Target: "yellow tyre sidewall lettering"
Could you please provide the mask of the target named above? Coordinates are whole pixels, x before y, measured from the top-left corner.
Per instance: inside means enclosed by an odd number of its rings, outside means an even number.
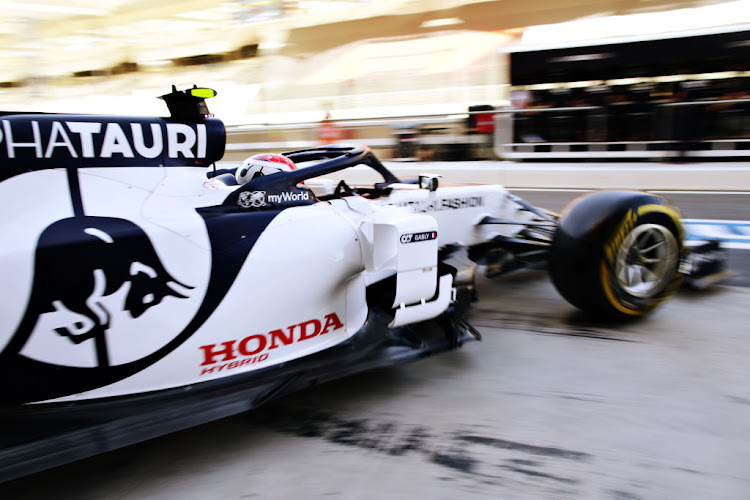
[[[637,223],[639,215],[638,215],[631,209],[629,209],[625,216],[617,226],[612,236],[604,245],[604,252],[605,258],[611,265],[615,260],[619,252],[620,247],[626,236],[630,233]]]

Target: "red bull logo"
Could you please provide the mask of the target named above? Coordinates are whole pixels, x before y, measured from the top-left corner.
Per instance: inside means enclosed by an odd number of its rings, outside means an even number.
[[[24,319],[16,335],[30,335],[42,314],[58,313],[58,317],[71,319],[55,327],[53,331],[77,346],[94,348],[97,366],[105,367],[111,364],[106,335],[115,316],[124,313],[136,319],[168,297],[186,299],[192,287],[177,280],[166,270],[149,239],[142,229],[130,221],[114,218],[85,216],[62,219],[49,226],[40,236],[37,248],[32,293]],[[124,298],[116,311],[106,298],[117,293]]]

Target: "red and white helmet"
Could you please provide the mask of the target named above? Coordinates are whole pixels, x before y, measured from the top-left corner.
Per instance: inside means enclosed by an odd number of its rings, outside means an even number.
[[[237,170],[235,176],[238,184],[243,184],[254,178],[272,174],[281,171],[286,171],[297,170],[293,161],[283,155],[270,153],[265,153],[252,156],[243,161],[242,165]]]

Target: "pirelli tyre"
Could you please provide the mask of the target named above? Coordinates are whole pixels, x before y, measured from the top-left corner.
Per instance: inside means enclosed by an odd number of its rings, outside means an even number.
[[[555,287],[567,301],[586,312],[612,319],[622,319],[643,316],[671,297],[679,286],[681,279],[678,269],[684,250],[684,236],[680,216],[676,209],[663,198],[647,193],[611,191],[599,191],[582,196],[569,203],[562,212],[559,226],[553,238],[550,257],[550,274]]]

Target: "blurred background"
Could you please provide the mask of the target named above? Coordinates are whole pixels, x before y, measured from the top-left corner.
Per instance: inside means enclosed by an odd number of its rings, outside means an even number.
[[[422,159],[671,159],[675,160],[743,158],[750,154],[749,84],[750,70],[750,1],[620,0],[507,0],[485,1],[455,0],[179,0],[151,1],[137,0],[0,0],[0,110],[165,115],[163,103],[153,97],[169,92],[170,86],[209,86],[219,91],[208,107],[227,124],[229,135],[227,159],[241,159],[257,151],[280,151],[339,141],[367,143],[387,158]]]

